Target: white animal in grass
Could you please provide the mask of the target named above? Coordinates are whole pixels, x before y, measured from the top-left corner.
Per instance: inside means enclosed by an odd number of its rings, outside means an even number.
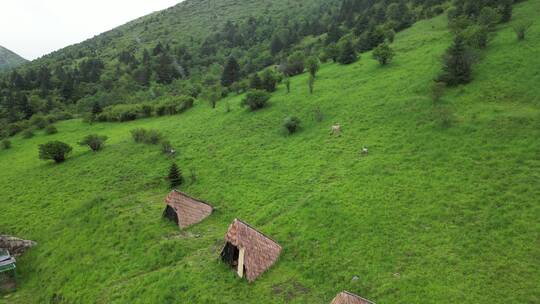
[[[369,153],[369,149],[367,147],[363,147],[360,152],[361,155],[363,156],[367,156]]]
[[[341,134],[341,125],[338,123],[334,124],[331,128],[331,135],[335,135],[340,136]]]

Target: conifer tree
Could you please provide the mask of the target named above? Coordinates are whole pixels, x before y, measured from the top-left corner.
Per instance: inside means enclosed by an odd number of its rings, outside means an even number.
[[[255,89],[263,89],[263,86],[262,81],[258,73],[254,73],[250,80],[250,88]]]
[[[162,53],[160,57],[158,59],[158,64],[156,68],[156,73],[158,81],[158,82],[166,84],[170,84],[175,77],[176,79],[177,73],[173,65],[173,61],[170,56],[165,53]]]
[[[176,163],[172,163],[169,170],[168,179],[170,183],[170,188],[173,189],[179,186],[183,183],[183,178],[181,172]]]
[[[472,58],[466,45],[464,38],[459,34],[454,40],[453,44],[447,51],[444,60],[443,67],[443,71],[438,80],[446,83],[447,85],[452,86],[469,83],[472,79]]]
[[[283,43],[278,35],[274,35],[271,41],[270,49],[272,55],[276,55],[284,48],[284,44]]]
[[[238,63],[235,58],[231,56],[227,61],[222,76],[221,82],[223,86],[228,87],[240,79],[240,67]]]
[[[92,115],[96,116],[97,115],[103,112],[103,110],[100,104],[96,100],[96,103],[95,101],[92,107]]]
[[[351,40],[349,39],[348,39],[341,43],[340,49],[340,53],[338,57],[338,62],[342,64],[350,64],[356,61],[357,59],[357,55]]]

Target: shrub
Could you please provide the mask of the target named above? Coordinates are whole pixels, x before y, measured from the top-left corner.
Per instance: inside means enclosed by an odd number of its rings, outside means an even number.
[[[270,98],[270,94],[268,92],[260,90],[252,90],[247,93],[245,97],[242,101],[242,106],[247,106],[253,111],[260,109],[266,106],[267,103]]]
[[[53,125],[48,125],[45,129],[45,133],[48,135],[50,135],[58,133],[58,132],[57,128]]]
[[[158,116],[171,115],[173,115],[177,113],[177,108],[176,110],[177,105],[175,103],[171,102],[163,102],[156,106],[156,112]]]
[[[432,11],[433,16],[436,16],[441,14],[444,13],[444,9],[441,5],[437,5],[433,7],[431,11]]]
[[[6,150],[11,148],[11,141],[7,140],[9,139],[4,139],[0,144],[0,145],[2,148],[2,149]]]
[[[173,189],[179,186],[183,183],[183,179],[182,174],[176,163],[172,163],[172,164],[169,169],[168,178],[168,179],[170,183],[170,188]]]
[[[153,106],[146,104],[144,105],[142,105],[140,109],[140,114],[141,112],[142,117],[151,117],[154,110]]]
[[[292,134],[296,132],[301,122],[298,118],[293,116],[294,117],[288,117],[284,120],[283,124],[284,128],[288,131],[289,134]]]
[[[71,113],[64,111],[60,111],[62,112],[55,112],[52,114],[50,115],[54,116],[55,121],[68,120],[73,118],[73,116]]]
[[[260,77],[258,74],[259,73],[254,73],[251,77],[250,79],[249,86],[250,89],[260,89],[260,90],[264,89],[261,78]]]
[[[290,83],[291,85],[290,79],[287,75],[284,79],[284,82],[286,87],[287,93],[290,93]]]
[[[314,56],[311,56],[306,59],[305,64],[310,74],[314,77],[316,77],[316,73],[317,73],[320,67],[320,62],[318,58]]]
[[[339,55],[339,50],[338,46],[334,43],[330,43],[324,50],[323,57],[326,59],[332,59],[333,62],[336,62]]]
[[[449,27],[451,31],[455,34],[458,34],[465,29],[470,26],[475,24],[475,22],[470,18],[466,16],[461,15],[451,19],[449,14]]]
[[[223,92],[221,85],[214,85],[208,87],[202,92],[201,96],[203,99],[208,101],[213,109],[215,109],[218,101],[222,98]]]
[[[86,136],[79,144],[81,146],[88,146],[92,151],[96,152],[102,150],[106,141],[109,138],[106,136],[102,136],[94,134]]]
[[[178,112],[180,113],[184,112],[193,107],[194,103],[194,98],[193,98],[189,96],[184,96],[181,100],[180,107],[179,105]]]
[[[274,72],[269,69],[266,69],[262,74],[262,80],[261,78],[262,83],[262,87],[268,92],[273,92],[276,90],[276,86],[278,81],[277,76]]]
[[[394,42],[396,33],[395,32],[393,29],[388,29],[390,30],[385,31],[385,37],[388,42],[392,43]]]
[[[514,30],[516,34],[518,40],[520,41],[524,40],[526,36],[526,32],[529,30],[532,25],[532,22],[528,21],[521,21],[523,22],[519,22],[514,26]]]
[[[174,148],[170,142],[171,141],[166,140],[161,143],[161,149],[163,153],[168,155],[172,155],[175,153],[175,149]]]
[[[160,143],[162,139],[162,136],[160,132],[156,130],[148,130],[146,134],[145,143],[155,145]]]
[[[157,144],[161,141],[162,137],[162,136],[159,131],[155,130],[148,130],[140,128],[139,129],[135,129],[131,131],[132,136],[135,142],[139,143],[152,144]]]
[[[486,27],[478,25],[471,25],[465,29],[462,33],[467,44],[471,47],[479,49],[483,49],[487,47],[489,35],[489,32]]]
[[[513,7],[512,6],[514,1],[512,0],[505,0],[503,4],[501,8],[500,6],[501,22],[504,23],[509,22],[512,18],[513,11]]]
[[[45,118],[48,124],[52,124],[58,121],[58,120],[55,115],[50,114],[46,116],[45,117]]]
[[[382,43],[374,49],[373,53],[373,57],[377,60],[378,60],[381,65],[385,65],[389,63],[393,59],[394,55],[394,52],[387,43]]]
[[[43,129],[49,124],[47,120],[44,116],[40,115],[33,115],[30,120],[30,124],[34,126],[39,129]]]
[[[57,163],[61,163],[61,162],[65,161],[66,155],[72,151],[72,147],[65,143],[58,141],[53,141],[39,146],[39,158],[43,160],[53,160]]]
[[[24,139],[28,139],[33,137],[34,135],[33,131],[31,130],[33,129],[27,129],[22,132],[22,136]]]
[[[287,60],[285,68],[285,73],[290,76],[300,74],[304,72],[304,56],[303,52],[299,51],[296,51],[287,58]]]
[[[28,121],[21,121],[13,123],[12,123],[7,126],[7,130],[8,136],[13,136],[22,131],[26,128],[27,122]]]
[[[118,121],[123,122],[132,121],[137,119],[138,118],[137,114],[138,114],[136,109],[134,108],[127,108],[125,109],[119,113],[118,117]]]
[[[340,48],[339,46],[340,52],[337,61],[342,64],[349,64],[353,63],[358,60],[357,59],[357,54],[352,42],[351,39],[346,39],[340,42]]]
[[[486,6],[481,11],[479,16],[478,17],[478,22],[479,24],[484,26],[491,30],[493,30],[497,24],[501,21],[501,15],[493,8]]]

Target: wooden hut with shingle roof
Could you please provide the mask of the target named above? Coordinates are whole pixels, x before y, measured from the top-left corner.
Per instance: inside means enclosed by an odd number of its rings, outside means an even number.
[[[346,291],[344,291],[340,293],[332,300],[331,304],[376,304],[372,302],[359,296]]]
[[[193,198],[186,194],[176,190],[174,190],[169,193],[165,200],[166,206],[163,216],[177,223],[180,228],[185,228],[200,222],[210,215],[213,211],[213,207],[206,202]]]
[[[255,229],[246,223],[239,220],[235,219],[229,228],[225,236],[226,244],[221,253],[221,259],[235,269],[240,277],[245,276],[250,283],[256,279],[276,262],[283,248],[276,242]]]

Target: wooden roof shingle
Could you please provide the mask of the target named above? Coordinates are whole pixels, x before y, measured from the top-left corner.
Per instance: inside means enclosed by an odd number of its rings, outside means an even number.
[[[165,203],[174,209],[177,215],[178,219],[178,224],[181,228],[185,228],[200,222],[210,215],[213,211],[213,207],[207,203],[203,201],[194,198],[186,194],[176,190],[174,190],[169,193],[165,200]]]
[[[246,271],[245,272],[247,280],[252,282],[274,264],[277,260],[282,250],[282,248],[277,242],[266,236],[241,220],[235,219],[229,228],[225,236],[226,241],[239,248],[244,248],[245,252],[244,263]]]

